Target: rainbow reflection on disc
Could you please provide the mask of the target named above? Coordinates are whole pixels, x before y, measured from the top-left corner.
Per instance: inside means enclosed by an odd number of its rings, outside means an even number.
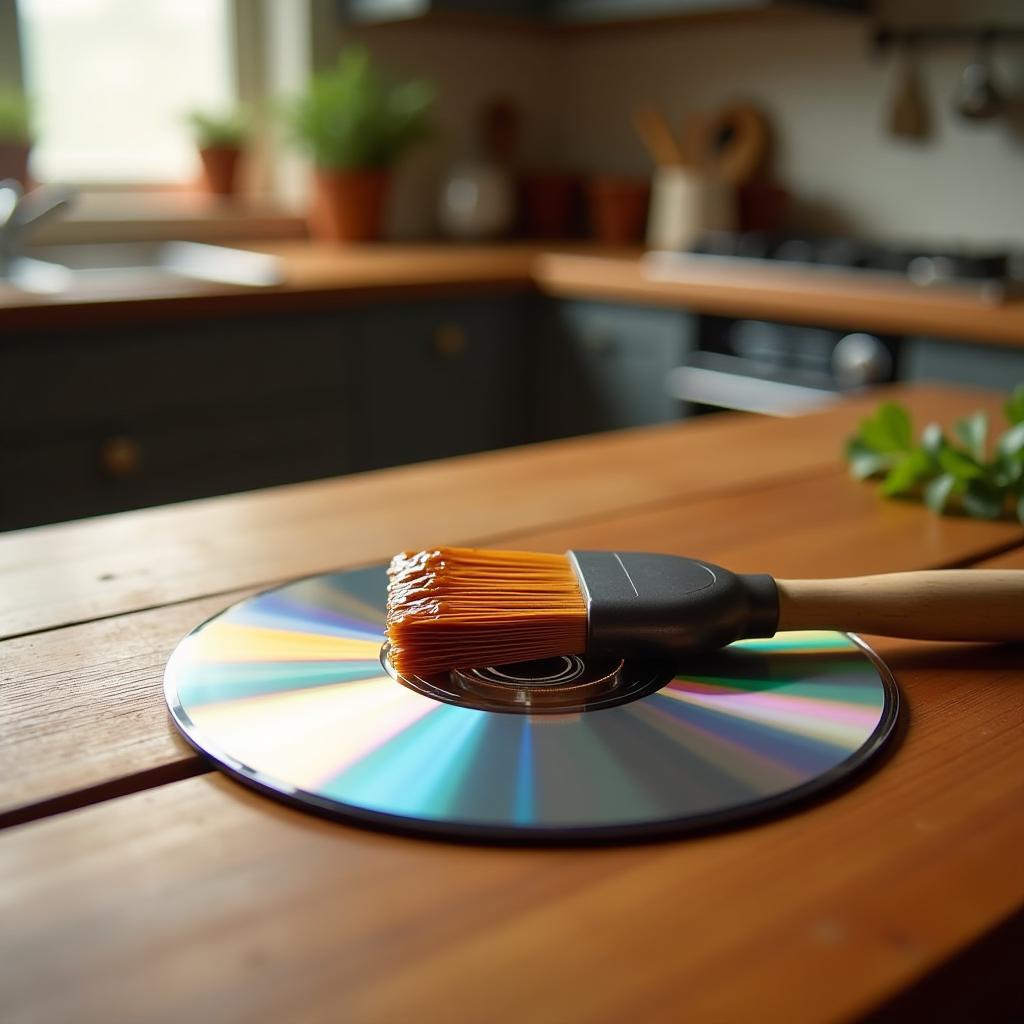
[[[246,599],[198,627],[178,645],[167,666],[164,691],[174,719],[191,743],[223,769],[259,789],[317,812],[395,828],[450,836],[559,841],[676,832],[748,818],[799,800],[842,779],[876,753],[893,731],[898,711],[898,691],[882,664],[846,634],[828,632],[785,633],[768,640],[745,641],[688,663],[685,676],[667,673],[629,702],[562,713],[511,713],[455,704],[402,684],[385,672],[380,661],[386,594],[385,567],[311,577]],[[624,663],[626,682],[651,671],[650,665]]]

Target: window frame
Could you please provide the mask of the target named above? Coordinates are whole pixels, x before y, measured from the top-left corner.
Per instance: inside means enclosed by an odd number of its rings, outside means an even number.
[[[239,104],[256,107],[265,94],[262,48],[264,28],[262,4],[251,0],[228,0],[229,14],[229,50],[227,56],[232,65],[231,76]],[[200,181],[162,180],[117,181],[61,179],[83,194],[112,197],[121,192],[134,198],[143,195],[198,195],[202,193]],[[9,70],[0,84],[27,92],[17,0],[0,0],[0,66]],[[259,136],[262,125],[257,124],[254,136],[253,154],[258,161],[264,148]],[[266,173],[260,173],[254,176],[258,181],[266,181]],[[47,184],[49,179],[33,179],[33,184]]]

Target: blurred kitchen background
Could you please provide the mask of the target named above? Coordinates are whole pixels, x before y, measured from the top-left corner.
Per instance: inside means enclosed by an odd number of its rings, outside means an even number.
[[[1024,6],[1016,0],[321,0],[0,0],[0,530],[594,432],[648,426],[729,409],[788,416],[894,380],[934,379],[1008,389],[1024,375]]]

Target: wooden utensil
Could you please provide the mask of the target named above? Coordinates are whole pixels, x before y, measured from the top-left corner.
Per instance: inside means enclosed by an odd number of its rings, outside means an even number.
[[[893,135],[916,140],[924,140],[930,135],[930,117],[919,73],[912,49],[907,49],[904,58],[904,64],[900,71],[900,78],[896,94],[890,114],[889,129]]]
[[[711,163],[712,152],[709,133],[709,118],[697,112],[691,112],[683,119],[681,141],[681,155],[685,166],[694,169],[702,169]]]
[[[654,107],[642,107],[634,111],[632,118],[634,128],[657,166],[680,166],[683,162],[683,157],[679,146],[664,115]]]
[[[747,103],[734,103],[724,108],[713,116],[705,129],[705,145],[710,151],[710,157],[721,176],[735,187],[739,188],[754,179],[763,166],[767,154],[769,133],[766,119],[757,108]]]

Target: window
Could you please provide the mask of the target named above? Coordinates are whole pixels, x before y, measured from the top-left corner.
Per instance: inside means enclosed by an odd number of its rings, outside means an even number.
[[[197,174],[197,156],[185,115],[192,109],[226,110],[237,102],[233,47],[232,0],[17,0],[26,90],[32,101],[37,137],[32,154],[32,173],[38,180],[60,180],[84,183],[165,183],[190,181]]]

